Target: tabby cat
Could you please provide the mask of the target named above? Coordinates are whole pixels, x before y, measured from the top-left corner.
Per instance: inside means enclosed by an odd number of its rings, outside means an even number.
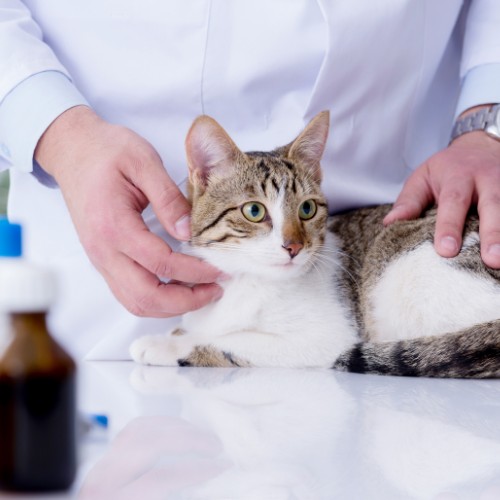
[[[480,258],[477,215],[470,215],[466,224],[462,250],[456,258],[446,259],[438,256],[432,245],[436,215],[435,210],[430,210],[417,220],[396,223],[384,229],[382,221],[391,206],[378,206],[329,217],[326,200],[321,190],[321,160],[328,134],[329,114],[323,111],[313,119],[292,143],[269,152],[241,152],[218,122],[207,116],[200,116],[192,125],[186,140],[189,175],[189,194],[192,205],[192,238],[186,251],[211,263],[231,277],[221,283],[225,293],[220,300],[183,316],[180,326],[168,335],[142,337],[131,345],[131,355],[135,361],[151,365],[329,367],[346,371],[411,376],[484,378],[500,376],[500,272],[486,267]]]

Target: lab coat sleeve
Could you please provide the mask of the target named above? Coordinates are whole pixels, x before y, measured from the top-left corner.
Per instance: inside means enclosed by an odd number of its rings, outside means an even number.
[[[474,106],[482,104],[496,103],[500,103],[500,63],[496,64],[488,64],[477,66],[467,72],[462,82],[460,95],[456,110],[456,116],[460,115],[463,111]]]
[[[0,8],[0,85],[0,168],[14,167],[27,172],[33,172],[42,183],[53,186],[53,180],[42,171],[33,161],[33,153],[40,137],[53,120],[67,109],[87,102],[71,82],[70,76],[48,45],[43,42],[41,30],[32,18],[29,11],[20,1],[4,0]]]
[[[462,87],[456,111],[457,115],[466,109],[479,104],[496,103],[500,102],[500,2],[496,0],[472,0],[467,16],[461,67]]]

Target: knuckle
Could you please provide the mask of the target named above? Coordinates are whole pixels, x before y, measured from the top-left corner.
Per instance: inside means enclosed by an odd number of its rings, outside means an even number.
[[[128,312],[129,312],[133,315],[139,317],[146,317],[146,313],[134,304],[124,304],[124,305]]]
[[[457,241],[461,238],[463,227],[463,220],[450,218],[451,217],[445,218],[441,217],[436,221],[435,238],[438,240],[446,236],[454,237]]]
[[[150,271],[156,276],[160,278],[172,278],[175,270],[170,256],[172,252],[171,249],[168,249],[168,253],[159,259],[154,260],[151,266]]]
[[[156,163],[161,162],[157,154],[154,150],[151,151],[147,148],[141,148],[140,150],[136,150],[133,156],[129,155],[127,159],[130,168],[131,176],[137,184],[141,185],[145,176],[149,174],[150,167]]]
[[[166,184],[159,190],[156,203],[159,210],[163,212],[168,212],[171,208],[185,202],[184,197],[177,187],[173,185]]]
[[[453,189],[448,189],[443,191],[439,199],[440,204],[446,203],[444,204],[463,205],[469,205],[471,198],[471,193],[466,190],[455,188]]]
[[[485,195],[486,194],[480,195],[478,202],[478,211],[487,210],[485,211],[491,210],[495,207],[497,210],[500,205],[500,192],[496,191],[495,192],[491,192]]]
[[[120,132],[118,141],[115,141],[115,151],[111,161],[114,166],[120,166],[131,177],[135,179],[140,178],[144,176],[149,167],[162,164],[161,158],[151,144],[143,138],[127,128],[121,127],[117,129]]]
[[[140,317],[145,317],[151,315],[151,311],[153,310],[154,301],[150,294],[144,294],[136,297],[130,302],[124,304],[127,310],[134,315]]]
[[[490,183],[494,183],[500,181],[500,169],[498,165],[496,164],[487,164],[489,165],[485,166],[481,172],[487,179]]]
[[[499,243],[500,243],[500,229],[497,230],[493,229],[489,229],[487,230],[482,232],[481,234],[481,238],[482,244],[488,247],[494,244]]]
[[[168,261],[160,261],[162,262],[157,262],[153,267],[153,273],[157,276],[161,278],[170,278],[172,277],[174,272],[173,267]]]
[[[145,306],[146,301],[144,297],[137,297],[131,296],[131,293],[125,287],[121,286],[111,279],[107,278],[106,279],[109,287],[116,298],[127,311],[136,316],[143,317],[146,315],[147,309],[147,305]]]

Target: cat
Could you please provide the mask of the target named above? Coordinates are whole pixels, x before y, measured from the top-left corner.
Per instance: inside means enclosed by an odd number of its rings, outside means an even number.
[[[185,251],[207,261],[229,276],[221,284],[225,292],[220,300],[183,316],[180,325],[169,334],[139,338],[131,345],[130,352],[134,361],[145,364],[173,366],[238,366],[325,367],[345,371],[407,376],[487,378],[500,376],[500,271],[486,267],[479,256],[478,215],[470,214],[466,222],[462,249],[457,257],[446,259],[436,253],[432,245],[437,210],[429,209],[419,219],[400,222],[384,227],[382,221],[392,206],[386,205],[364,208],[329,217],[326,199],[321,190],[321,161],[329,131],[329,112],[324,111],[315,116],[293,142],[270,152],[242,152],[218,123],[208,116],[197,117],[187,135],[186,148],[189,171],[189,198],[192,204],[192,237]]]

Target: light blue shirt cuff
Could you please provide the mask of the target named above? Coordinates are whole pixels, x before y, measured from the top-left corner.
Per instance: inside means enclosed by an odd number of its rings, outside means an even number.
[[[57,71],[47,71],[33,75],[16,86],[5,98],[0,105],[0,155],[14,167],[22,171],[31,172],[44,184],[51,186],[55,185],[54,180],[35,162],[33,157],[36,146],[41,136],[53,121],[66,110],[78,105],[89,105],[85,99],[65,75]]]
[[[463,80],[461,91],[457,105],[455,117],[459,116],[465,110],[474,106],[492,103],[500,103],[500,64],[494,63],[477,66],[468,71]]]

